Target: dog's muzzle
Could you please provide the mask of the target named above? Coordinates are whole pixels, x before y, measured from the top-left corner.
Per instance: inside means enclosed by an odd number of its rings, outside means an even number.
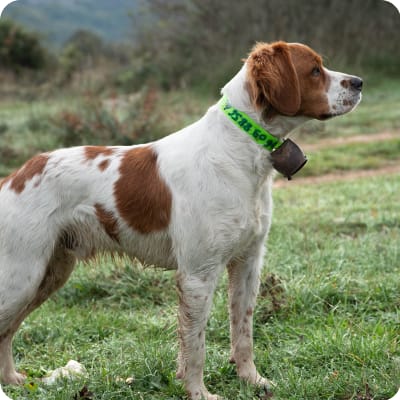
[[[291,180],[292,176],[300,170],[307,162],[307,158],[298,145],[289,139],[286,139],[279,148],[273,151],[270,155],[273,167],[279,172],[285,176],[289,180]]]

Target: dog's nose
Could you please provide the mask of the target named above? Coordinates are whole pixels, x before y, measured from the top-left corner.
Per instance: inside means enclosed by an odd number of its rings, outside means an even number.
[[[361,91],[362,89],[363,82],[361,78],[356,77],[352,77],[350,80],[350,84],[352,88],[358,91]]]

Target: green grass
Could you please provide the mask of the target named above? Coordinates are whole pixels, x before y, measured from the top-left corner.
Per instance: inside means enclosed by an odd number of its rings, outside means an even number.
[[[285,400],[348,400],[383,400],[392,397],[400,385],[400,204],[398,200],[400,181],[397,176],[309,186],[294,186],[274,191],[275,209],[259,300],[255,315],[255,355],[259,370],[276,384],[274,399]],[[177,347],[176,332],[176,296],[174,288],[174,273],[131,266],[125,258],[114,263],[108,257],[88,266],[79,265],[67,285],[27,319],[15,339],[15,351],[18,367],[28,372],[31,385],[24,388],[5,387],[6,393],[14,398],[25,399],[70,400],[85,385],[99,399],[179,399],[184,397],[184,389],[174,377]],[[207,331],[207,357],[205,381],[210,390],[230,399],[261,399],[265,397],[257,390],[237,380],[233,366],[229,362],[229,325],[227,317],[226,277],[224,275],[215,297],[214,307]],[[88,376],[73,382],[64,381],[47,388],[36,379],[48,371],[66,364],[70,358],[82,362],[88,370]],[[131,385],[124,383],[127,377],[135,378]]]
[[[369,143],[356,143],[338,146],[322,148],[316,151],[307,152],[307,156],[309,161],[305,168],[300,172],[301,176],[317,176],[329,173],[364,170],[371,170],[392,165],[399,165],[400,157],[400,133],[398,138],[377,142],[373,141]]]

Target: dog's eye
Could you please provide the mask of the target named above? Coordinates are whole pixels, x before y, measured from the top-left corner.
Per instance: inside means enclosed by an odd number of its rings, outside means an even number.
[[[312,69],[312,75],[315,77],[319,77],[321,73],[321,71],[319,67],[316,67]]]

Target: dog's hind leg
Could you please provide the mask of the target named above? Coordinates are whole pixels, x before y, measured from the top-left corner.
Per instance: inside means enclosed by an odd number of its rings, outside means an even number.
[[[47,300],[50,295],[65,284],[69,277],[73,269],[76,260],[72,253],[61,247],[57,247],[47,266],[45,274],[35,292],[28,301],[21,305],[24,299],[16,303],[20,305],[18,309],[13,308],[2,313],[5,317],[2,322],[2,314],[0,314],[0,328],[4,327],[0,333],[0,381],[6,384],[21,384],[25,380],[25,376],[16,372],[12,356],[12,341],[15,333],[25,318],[34,310]],[[4,329],[5,322],[8,322],[8,326]]]

